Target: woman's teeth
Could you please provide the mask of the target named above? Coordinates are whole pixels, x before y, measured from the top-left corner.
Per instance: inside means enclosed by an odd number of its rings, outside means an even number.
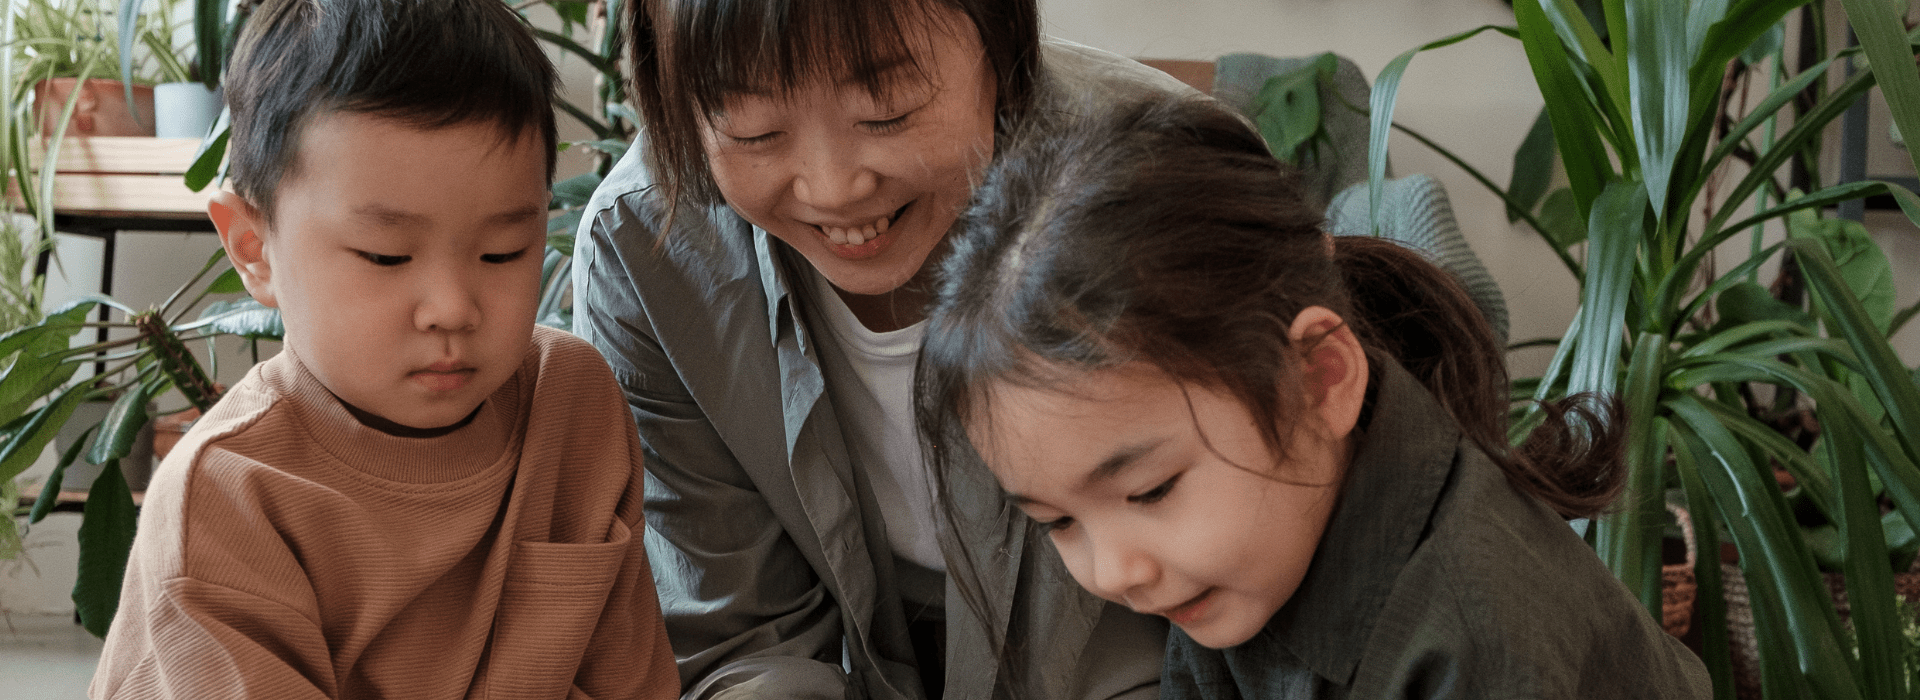
[[[888,230],[890,222],[888,217],[883,217],[863,227],[855,228],[842,228],[827,226],[819,226],[820,230],[834,243],[840,245],[859,245],[869,241]]]

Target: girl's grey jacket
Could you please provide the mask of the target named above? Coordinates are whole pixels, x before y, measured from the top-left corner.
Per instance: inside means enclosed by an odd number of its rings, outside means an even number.
[[[647,547],[686,698],[860,698],[917,700],[923,696],[884,523],[865,474],[852,463],[823,373],[822,355],[837,355],[834,335],[823,328],[804,259],[724,206],[680,209],[670,235],[660,235],[665,210],[636,143],[595,193],[580,225],[573,264],[576,333],[600,349],[623,387],[645,448]],[[948,581],[945,698],[958,700],[1016,696],[1033,699],[1156,698],[1166,626],[1093,597],[1078,587],[1028,519],[1005,504],[982,468],[954,482],[954,495],[971,519],[941,537],[969,551],[992,619],[979,623]],[[1141,64],[1086,47],[1047,39],[1035,109],[1094,109],[1142,90],[1178,92],[1190,89]]]

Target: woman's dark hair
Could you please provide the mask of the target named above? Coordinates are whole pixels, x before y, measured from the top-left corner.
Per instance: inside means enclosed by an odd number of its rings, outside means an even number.
[[[557,137],[552,108],[556,74],[524,20],[499,0],[268,0],[251,12],[236,46],[224,91],[232,119],[229,171],[236,191],[271,220],[279,182],[298,166],[300,135],[316,116],[334,111],[378,115],[425,130],[474,122],[491,122],[500,126],[503,142],[535,133],[545,146],[548,181],[554,173]]]
[[[898,75],[925,75],[913,48],[923,35],[911,28],[940,8],[951,9],[972,22],[997,81],[997,118],[1003,129],[1022,120],[1030,104],[1040,63],[1037,0],[632,0],[625,14],[630,50],[633,97],[644,127],[647,163],[669,202],[717,203],[721,201],[707,164],[700,134],[708,117],[722,109],[727,96],[747,89],[782,94],[815,79],[848,80],[884,99]],[[884,70],[902,60],[906,72]]]
[[[1304,410],[1304,393],[1275,388],[1301,385],[1299,361],[1307,349],[1290,343],[1288,333],[1296,314],[1313,305],[1328,308],[1345,319],[1372,358],[1390,357],[1408,369],[1454,418],[1464,433],[1503,469],[1512,483],[1570,517],[1595,513],[1617,494],[1625,477],[1620,465],[1621,426],[1602,408],[1572,407],[1588,424],[1570,427],[1565,406],[1550,407],[1548,422],[1517,450],[1507,440],[1508,385],[1501,352],[1485,319],[1455,279],[1417,254],[1385,239],[1325,236],[1320,212],[1310,207],[1293,170],[1274,159],[1251,125],[1211,99],[1161,98],[1122,106],[1095,120],[1030,142],[1020,138],[986,174],[943,262],[916,379],[917,419],[950,527],[958,521],[946,488],[967,459],[967,426],[985,417],[994,384],[1055,388],[1081,372],[1143,361],[1181,382],[1230,394],[1253,415],[1274,455],[1288,451],[1282,428]],[[979,582],[956,579],[963,597],[980,614]]]

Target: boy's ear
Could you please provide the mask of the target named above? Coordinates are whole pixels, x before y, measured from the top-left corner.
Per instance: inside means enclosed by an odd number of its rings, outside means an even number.
[[[271,268],[265,249],[265,222],[259,211],[238,194],[219,189],[208,202],[208,214],[215,226],[229,258],[251,296],[265,306],[278,307],[273,290]]]
[[[1314,306],[1299,312],[1289,330],[1289,338],[1297,348],[1312,344],[1302,355],[1302,377],[1311,412],[1318,415],[1334,437],[1344,438],[1355,428],[1364,403],[1369,378],[1368,357],[1353,331],[1339,315],[1324,307]]]

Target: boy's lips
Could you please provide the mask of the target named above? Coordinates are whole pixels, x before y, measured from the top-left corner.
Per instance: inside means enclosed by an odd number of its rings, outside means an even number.
[[[431,391],[451,391],[459,389],[471,381],[477,369],[467,364],[454,361],[442,361],[408,374],[409,379]]]

